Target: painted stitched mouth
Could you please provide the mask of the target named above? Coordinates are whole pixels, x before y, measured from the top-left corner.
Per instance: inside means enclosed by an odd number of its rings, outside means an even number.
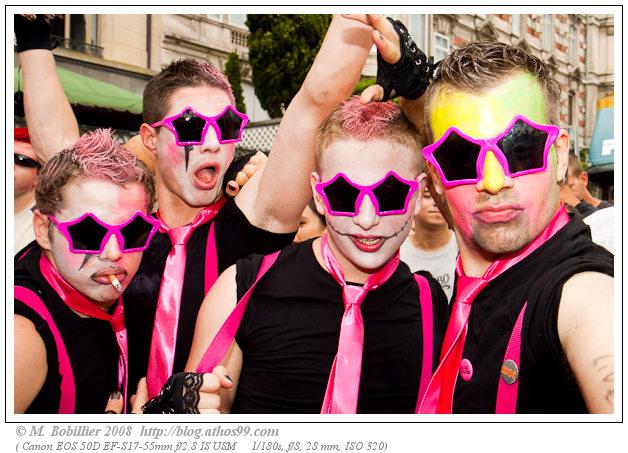
[[[357,248],[365,252],[373,253],[379,250],[385,243],[389,239],[396,237],[404,231],[408,224],[412,219],[411,215],[404,223],[398,231],[388,236],[370,235],[345,233],[341,232],[328,220],[327,224],[332,230],[338,234],[349,238]]]

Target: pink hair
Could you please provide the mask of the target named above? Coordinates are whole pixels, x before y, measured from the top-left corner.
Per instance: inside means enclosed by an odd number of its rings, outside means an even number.
[[[401,111],[398,106],[391,102],[371,102],[367,104],[363,104],[358,96],[354,96],[342,103],[338,110],[339,119],[345,132],[351,136],[357,139],[364,141],[383,136],[386,129],[394,119],[401,115]]]
[[[155,200],[155,192],[154,179],[148,168],[112,136],[112,129],[99,129],[82,135],[74,145],[61,151],[55,155],[43,166],[38,175],[35,186],[35,196],[38,209],[45,214],[57,213],[63,206],[63,197],[62,188],[79,177],[107,180],[120,185],[124,185],[137,183],[143,185],[147,200],[147,208],[151,210]]]
[[[108,180],[120,184],[122,184],[132,178],[135,172],[136,157],[113,138],[111,129],[100,129],[86,133],[76,142],[72,148],[73,156],[76,163],[82,168],[84,176]]]
[[[409,121],[398,106],[392,102],[371,102],[364,105],[358,96],[353,96],[341,104],[323,123],[319,129],[316,139],[316,165],[319,169],[320,158],[324,150],[329,147],[330,143],[335,140],[345,138],[352,138],[362,141],[366,141],[379,138],[403,145],[416,152],[417,167],[421,169],[423,163],[419,153],[422,147],[417,130]]]

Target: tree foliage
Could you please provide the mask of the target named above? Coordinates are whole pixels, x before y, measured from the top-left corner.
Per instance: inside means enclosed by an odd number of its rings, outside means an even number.
[[[247,15],[246,24],[251,33],[248,40],[250,62],[255,93],[262,106],[272,118],[280,117],[287,106],[298,91],[317,54],[331,20],[331,15],[301,14],[284,14],[280,15]]]
[[[225,66],[224,72],[228,79],[231,85],[234,97],[235,97],[237,110],[243,113],[246,113],[246,106],[244,100],[241,79],[241,66],[239,58],[236,52],[232,52],[229,56]]]

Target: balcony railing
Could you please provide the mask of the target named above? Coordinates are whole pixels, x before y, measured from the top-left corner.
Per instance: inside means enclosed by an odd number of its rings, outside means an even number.
[[[102,57],[102,53],[104,48],[93,44],[87,43],[83,41],[75,39],[67,38],[61,36],[53,35],[53,39],[54,39],[58,47],[79,52],[99,57]]]
[[[231,32],[231,43],[240,46],[247,47],[248,45],[248,32],[246,31],[240,31],[232,29]]]

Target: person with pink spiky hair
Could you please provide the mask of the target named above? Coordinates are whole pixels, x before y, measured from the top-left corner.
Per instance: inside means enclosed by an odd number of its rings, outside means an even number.
[[[128,359],[124,310],[121,297],[138,270],[143,253],[158,228],[158,220],[149,216],[156,197],[154,179],[148,168],[114,139],[110,130],[99,129],[84,135],[72,146],[56,153],[41,169],[35,181],[34,240],[15,257],[14,320],[14,412],[19,413],[103,413],[110,402],[122,408],[127,388]]]

